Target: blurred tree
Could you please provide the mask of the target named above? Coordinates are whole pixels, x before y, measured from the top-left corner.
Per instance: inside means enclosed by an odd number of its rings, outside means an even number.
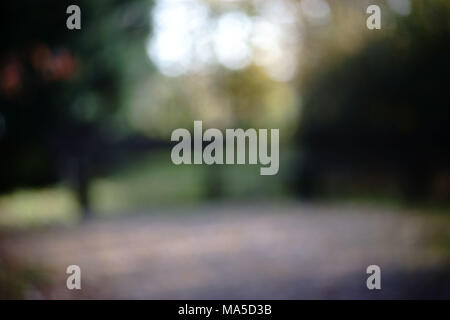
[[[149,141],[134,136],[121,115],[128,88],[151,70],[144,48],[144,41],[149,32],[148,19],[151,2],[144,0],[131,1],[117,0],[82,1],[25,1],[1,2],[0,7],[1,41],[0,68],[0,192],[5,192],[21,186],[37,186],[55,182],[64,177],[72,177],[75,183],[79,200],[84,212],[89,213],[88,192],[88,182],[91,174],[98,173],[112,161],[120,161],[130,148],[149,147]],[[66,9],[71,3],[81,7],[81,30],[68,30],[66,26]]]
[[[303,110],[299,134],[303,155],[297,187],[302,195],[309,196],[315,192],[320,178],[336,170],[350,174],[360,169],[367,173],[375,171],[390,172],[398,177],[407,200],[416,200],[429,193],[431,180],[441,171],[450,169],[450,128],[448,124],[450,120],[449,97],[447,87],[450,82],[450,11],[450,4],[445,1],[413,2],[412,12],[409,16],[397,18],[396,27],[369,43],[355,54],[342,57],[339,63],[331,64],[311,77],[305,88]]]

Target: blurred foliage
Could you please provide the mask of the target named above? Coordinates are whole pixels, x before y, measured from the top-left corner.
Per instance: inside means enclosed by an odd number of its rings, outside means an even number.
[[[126,152],[106,153],[104,148],[138,131],[151,138],[168,140],[173,129],[180,127],[192,128],[193,120],[203,120],[205,127],[230,128],[235,127],[280,128],[282,149],[301,149],[301,159],[296,162],[289,159],[281,167],[280,175],[273,179],[261,179],[251,166],[228,168],[213,166],[206,169],[173,167],[169,159],[159,154],[151,155],[135,165],[94,180],[90,191],[95,209],[101,211],[127,210],[133,207],[175,203],[194,202],[208,198],[209,190],[223,197],[240,198],[286,194],[286,180],[306,190],[326,176],[328,180],[323,184],[340,191],[348,190],[339,177],[350,180],[349,186],[369,196],[377,193],[378,184],[388,183],[381,189],[390,195],[398,192],[391,172],[400,175],[401,187],[412,195],[426,192],[419,187],[429,185],[435,194],[444,194],[450,189],[447,150],[449,110],[446,89],[448,82],[449,4],[445,1],[402,1],[412,5],[411,12],[400,14],[392,8],[392,1],[376,0],[382,9],[382,30],[370,31],[366,27],[368,1],[351,0],[345,1],[192,1],[186,12],[197,12],[199,20],[205,12],[207,28],[193,31],[192,51],[199,51],[197,44],[210,41],[211,60],[196,66],[197,57],[192,56],[191,66],[177,76],[167,76],[154,70],[148,58],[152,28],[161,28],[158,21],[148,24],[157,10],[173,2],[157,1],[155,9],[151,0],[124,1],[114,0],[57,2],[45,0],[1,4],[0,99],[0,192],[15,191],[0,199],[4,221],[32,221],[33,211],[45,221],[61,215],[63,221],[73,219],[72,211],[80,209],[65,183],[34,191],[25,188],[53,183],[92,160],[94,153],[103,160],[93,173],[103,170],[103,164],[121,159]],[[244,41],[251,55],[247,63],[236,69],[220,60],[212,39],[222,18],[234,14],[235,23],[249,24],[252,30]],[[82,13],[82,30],[72,31],[66,29],[66,7],[73,3],[80,5]],[[199,21],[192,19],[192,26],[184,20],[181,29],[189,29]],[[366,172],[363,178],[354,175],[361,165]],[[291,170],[294,162],[301,168],[299,174]],[[270,68],[279,66],[276,78]],[[162,14],[159,18],[175,23]],[[332,167],[345,167],[336,173]],[[274,42],[263,42],[274,35]]]
[[[119,137],[127,132],[127,125],[120,113],[128,87],[151,69],[143,51],[144,41],[149,32],[148,19],[149,1],[127,1],[111,0],[89,1],[46,1],[31,1],[1,2],[0,11],[2,48],[0,52],[0,157],[0,190],[5,191],[17,186],[42,184],[60,179],[62,161],[67,163],[71,157],[79,157],[81,153],[87,152],[85,145],[87,141],[107,136],[113,139],[112,132]],[[67,30],[66,25],[66,9],[71,3],[81,6],[81,30]]]
[[[450,4],[445,1],[413,2],[411,15],[396,18],[392,28],[369,41],[355,53],[342,55],[331,63],[324,62],[322,69],[316,71],[305,85],[302,117],[299,140],[304,152],[299,184],[301,193],[310,195],[321,178],[339,170],[349,177],[360,169],[366,173],[390,174],[398,177],[401,190],[409,200],[416,200],[431,193],[435,181],[448,175],[450,160],[449,144],[450,134],[448,123],[450,119],[449,99],[447,87],[450,82]],[[448,198],[450,190],[447,182],[447,190],[442,190]],[[367,184],[375,181],[369,178]]]
[[[128,117],[135,128],[150,136],[159,136],[169,140],[171,132],[178,127],[185,127],[192,130],[193,121],[201,119],[206,127],[224,128],[237,127],[247,128],[252,127],[286,128],[289,133],[295,125],[295,120],[298,115],[295,105],[298,100],[291,84],[278,82],[268,77],[259,66],[252,65],[242,70],[230,70],[220,67],[207,74],[182,75],[176,78],[167,78],[156,74],[140,84],[136,86],[135,93],[130,100]],[[287,133],[280,138],[285,139],[289,137]]]

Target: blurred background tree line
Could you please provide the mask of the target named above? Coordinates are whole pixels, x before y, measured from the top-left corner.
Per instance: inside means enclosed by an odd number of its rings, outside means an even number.
[[[242,1],[105,1],[20,1],[1,4],[2,44],[0,58],[0,191],[0,219],[6,222],[76,218],[76,213],[124,211],[139,207],[193,203],[212,197],[223,199],[278,199],[346,196],[385,197],[409,202],[421,199],[446,200],[450,194],[448,106],[450,4],[445,0],[328,1],[324,0]],[[261,177],[253,166],[176,167],[170,162],[169,135],[177,127],[190,127],[197,118],[203,120],[205,127],[230,128],[280,128],[280,173],[273,177]],[[371,31],[366,29],[367,5],[379,4],[382,11],[382,30]],[[82,29],[71,31],[66,28],[66,9],[69,4],[79,4],[82,14]]]

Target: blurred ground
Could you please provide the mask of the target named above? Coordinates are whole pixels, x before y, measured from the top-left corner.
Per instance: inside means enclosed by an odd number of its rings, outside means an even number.
[[[292,203],[291,204],[213,205],[185,210],[155,210],[131,216],[97,220],[73,227],[59,226],[24,232],[15,231],[4,237],[1,249],[15,261],[43,268],[47,278],[47,284],[40,287],[31,287],[26,290],[26,298],[58,298],[233,299],[360,298],[374,299],[383,298],[450,298],[450,216],[435,214],[425,215],[421,212],[345,205],[308,205]],[[66,289],[66,266],[78,264],[82,270],[82,291],[70,291]],[[380,265],[382,272],[382,291],[369,291],[366,287],[366,267],[372,264]]]

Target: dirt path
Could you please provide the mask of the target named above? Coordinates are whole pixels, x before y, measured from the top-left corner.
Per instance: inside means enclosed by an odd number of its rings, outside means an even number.
[[[439,244],[442,239],[450,239],[450,217],[438,217],[361,208],[285,205],[281,206],[266,206],[204,207],[190,212],[174,211],[95,221],[74,227],[55,228],[37,232],[17,233],[7,238],[3,245],[9,254],[27,263],[44,267],[50,276],[53,285],[37,295],[44,298],[154,298],[160,299],[271,298],[373,298],[450,297],[449,252]],[[68,291],[65,286],[65,268],[73,263],[82,268],[82,291]],[[373,292],[366,289],[366,266],[378,264],[382,270],[382,291]],[[30,292],[31,297],[36,297],[36,292]]]

